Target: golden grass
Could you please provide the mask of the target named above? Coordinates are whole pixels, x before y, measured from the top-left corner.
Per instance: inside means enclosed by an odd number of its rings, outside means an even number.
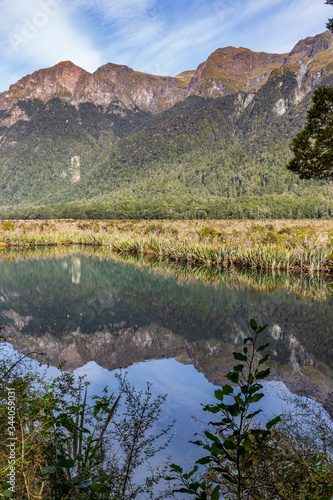
[[[178,261],[193,263],[202,263],[214,266],[236,266],[257,269],[290,269],[306,271],[333,271],[333,220],[267,220],[263,221],[233,220],[219,221],[209,220],[162,220],[141,220],[137,221],[129,220],[77,220],[24,220],[22,221],[0,221],[0,246],[22,248],[79,244],[93,246],[103,246],[118,252],[152,254]]]

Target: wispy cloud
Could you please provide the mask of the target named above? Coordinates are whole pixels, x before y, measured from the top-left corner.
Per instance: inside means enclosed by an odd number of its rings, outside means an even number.
[[[71,10],[60,0],[18,0],[13,1],[7,0],[1,0],[0,5],[2,16],[0,24],[0,43],[7,49],[2,52],[2,66],[7,65],[7,70],[4,74],[10,76],[14,73],[23,77],[27,67],[31,71],[53,65],[62,60],[71,60],[75,63],[91,70],[103,62],[101,58],[102,54],[94,44],[93,37],[77,29]]]
[[[332,8],[320,1],[308,0],[28,0],[0,0],[0,42],[3,50],[0,57],[1,79],[0,90],[4,90],[18,78],[41,67],[51,66],[62,60],[70,60],[90,71],[107,62],[122,63],[141,71],[174,75],[187,69],[194,69],[219,47],[230,45],[243,46],[259,51],[276,52],[288,52],[299,39],[324,31],[327,18],[333,16]]]

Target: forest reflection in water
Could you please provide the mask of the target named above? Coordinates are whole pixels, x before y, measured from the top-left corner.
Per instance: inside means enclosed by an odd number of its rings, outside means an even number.
[[[33,349],[47,351],[50,364],[57,365],[65,361],[68,369],[75,369],[92,361],[109,370],[132,365],[144,360],[172,358],[186,364],[191,364],[211,382],[220,383],[232,364],[232,353],[248,333],[248,322],[251,317],[269,325],[264,340],[270,343],[273,377],[282,380],[294,391],[327,399],[333,389],[333,335],[332,331],[333,301],[333,276],[314,273],[307,275],[277,272],[266,273],[255,270],[189,265],[160,259],[124,254],[113,254],[102,248],[79,247],[53,248],[46,247],[35,250],[2,250],[0,254],[0,324],[5,325],[5,335],[18,350]]]

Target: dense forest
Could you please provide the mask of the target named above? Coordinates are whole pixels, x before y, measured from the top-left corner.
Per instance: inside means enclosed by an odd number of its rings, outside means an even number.
[[[290,146],[291,140],[304,126],[308,109],[312,106],[312,92],[320,85],[332,86],[333,78],[328,69],[323,75],[301,99],[294,98],[299,91],[298,74],[294,67],[284,66],[273,71],[267,81],[256,93],[238,92],[212,99],[194,95],[157,114],[137,107],[127,108],[115,100],[107,106],[100,106],[90,102],[82,102],[75,106],[56,96],[46,102],[36,99],[19,101],[16,108],[26,116],[9,127],[1,125],[0,172],[0,217],[5,218],[172,218],[206,218],[217,219],[240,218],[312,218],[331,217],[333,213],[332,183],[325,181],[305,181],[285,168],[292,156]],[[2,109],[0,118],[5,119],[11,112]]]

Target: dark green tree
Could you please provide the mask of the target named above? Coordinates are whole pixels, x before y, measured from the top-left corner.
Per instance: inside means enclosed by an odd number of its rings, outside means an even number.
[[[326,26],[329,30],[333,32],[333,18],[329,19]],[[333,0],[326,0],[326,2],[325,3],[329,5],[333,5]]]
[[[333,142],[332,138],[333,126],[333,89],[328,87],[321,87],[315,91],[313,98],[313,107],[309,110],[306,127],[292,140],[291,148],[294,154],[294,158],[288,163],[287,168],[299,175],[301,179],[333,179]],[[326,27],[333,33],[333,17],[327,21]],[[326,0],[325,4],[329,5],[333,5],[333,0]]]
[[[296,173],[303,179],[308,179],[312,178],[319,179],[333,179],[333,88],[327,87],[320,87],[315,92],[313,98],[314,105],[309,111],[307,117],[307,123],[305,127],[292,141],[291,148],[294,154],[294,158],[288,163],[287,168]],[[328,1],[333,4],[333,0]]]

